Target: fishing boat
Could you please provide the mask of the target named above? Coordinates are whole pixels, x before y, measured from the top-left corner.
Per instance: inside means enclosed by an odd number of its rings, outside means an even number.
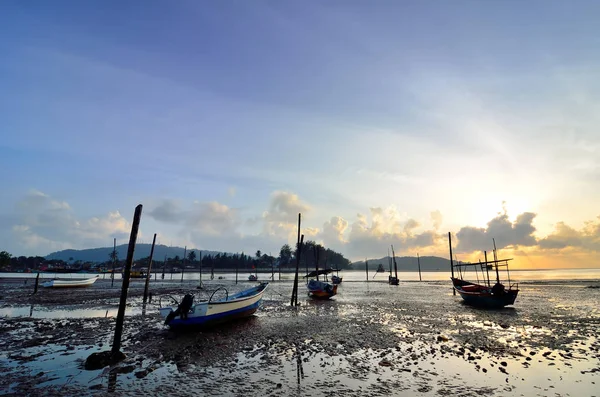
[[[249,275],[248,280],[251,281],[257,281],[258,279],[258,277],[257,276],[252,274],[253,275]]]
[[[263,295],[269,283],[263,283],[252,288],[244,290],[230,296],[226,288],[220,287],[212,293],[208,300],[193,304],[193,295],[185,295],[181,303],[176,307],[159,307],[160,314],[165,320],[164,324],[173,328],[182,327],[208,325],[225,322],[234,319],[253,315],[261,305]],[[226,296],[217,300],[213,299],[218,291],[224,291]]]
[[[513,258],[505,259],[498,259],[496,255],[495,242],[494,243],[494,260],[487,261],[487,252],[484,251],[485,262],[472,263],[454,263],[451,256],[452,281],[454,290],[459,293],[464,302],[470,305],[486,308],[502,308],[509,305],[513,305],[519,292],[518,285],[510,282],[509,266],[508,263]],[[506,271],[508,288],[500,281],[500,268]],[[464,278],[468,270],[476,272],[470,275],[476,278],[477,282],[470,281]],[[495,273],[496,279],[493,286],[490,277],[490,272]]]
[[[42,283],[41,286],[47,288],[67,288],[84,287],[91,286],[97,279],[97,275],[96,277],[85,279],[58,279],[60,278],[50,280]]]
[[[339,277],[339,269],[331,269],[332,273],[334,270],[336,273],[336,275],[331,275],[331,280],[332,284],[337,285],[341,284],[343,280],[343,277]]]
[[[307,287],[309,296],[318,299],[328,299],[336,295],[338,286],[337,284],[332,284],[327,282],[326,279],[323,281],[317,280],[319,275],[326,275],[334,271],[330,269],[325,269],[323,270],[316,270],[311,272],[303,277],[307,278],[311,278],[308,282]],[[314,279],[315,276],[317,279]]]
[[[377,270],[375,271],[378,273],[385,272],[385,269],[382,263],[381,262],[378,266]]]

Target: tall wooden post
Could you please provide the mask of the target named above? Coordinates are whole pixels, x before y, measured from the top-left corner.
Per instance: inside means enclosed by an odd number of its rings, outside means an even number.
[[[452,249],[451,236],[451,232],[448,232],[449,244],[450,257],[451,267],[451,275],[453,279],[454,277],[454,273],[453,260]],[[456,295],[456,291],[454,287],[453,288],[453,295]]]
[[[149,285],[149,283],[151,276],[152,263],[153,259],[155,245],[156,239],[157,234],[155,233],[153,238],[153,242],[151,247],[151,251],[149,260],[148,269],[148,273],[146,277],[144,292],[143,299],[143,303],[145,304],[147,300]]]
[[[165,274],[165,270],[167,263],[167,256],[165,253],[165,256],[163,264],[163,269],[161,279],[164,280]]]
[[[127,297],[128,289],[130,280],[131,268],[133,263],[134,253],[143,206],[140,203],[135,210],[130,237],[122,285],[120,301],[116,320],[115,331],[112,349],[112,354],[114,358],[120,353],[121,341]]]
[[[199,259],[200,263],[199,272],[199,287],[197,287],[201,289],[203,288],[202,281],[202,251],[199,251]]]
[[[420,281],[422,281],[421,275],[420,260],[418,252],[417,254],[418,265],[419,277]]]
[[[113,258],[113,263],[111,277],[111,287],[115,286],[114,285],[115,270],[116,264],[116,238],[114,238]]]
[[[298,280],[299,262],[300,248],[301,234],[300,236],[301,220],[301,213],[299,213],[298,218],[297,250],[296,267],[294,280],[293,287],[291,302],[291,306],[294,306],[295,302],[297,305],[297,298]]]
[[[184,254],[182,262],[182,270],[181,283],[183,283],[184,277],[185,268],[186,260],[187,250],[187,246],[185,246],[184,249]]]
[[[367,282],[369,281],[368,270],[368,262],[366,258],[365,257],[365,262],[366,278]]]
[[[242,251],[242,255],[241,255],[239,260],[237,261],[236,262],[236,285],[238,282],[239,265],[239,261],[244,259],[244,254]]]
[[[34,290],[33,294],[36,294],[38,290],[38,287],[40,274],[38,271],[35,282]]]

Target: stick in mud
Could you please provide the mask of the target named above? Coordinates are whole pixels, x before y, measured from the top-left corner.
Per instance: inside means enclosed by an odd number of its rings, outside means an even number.
[[[182,261],[182,271],[181,282],[182,284],[184,280],[185,264],[186,262],[187,246],[185,246],[184,251],[184,255]]]
[[[135,210],[130,237],[122,285],[120,301],[118,311],[115,328],[114,341],[113,339],[112,353],[113,357],[117,357],[120,353],[121,341],[127,296],[134,253],[143,206],[140,203]]]
[[[452,251],[451,234],[452,233],[448,232],[449,244],[451,268],[451,275],[453,279],[454,277],[454,273],[453,260]],[[454,287],[453,288],[453,295],[456,295],[456,291]]]
[[[151,273],[153,257],[156,239],[157,234],[155,233],[153,238],[153,242],[151,247],[151,251],[149,261],[148,268],[148,272],[146,277],[145,286],[143,298],[143,303],[145,304],[147,300],[148,295],[149,283],[151,277]]]
[[[33,294],[36,294],[38,290],[38,287],[40,274],[38,271],[35,282],[34,290]]]
[[[113,263],[111,275],[111,289],[114,285],[114,280],[116,263],[117,259],[116,250],[116,238],[114,238],[114,246],[112,255]]]
[[[300,231],[301,225],[301,213],[299,213],[298,218],[298,229],[297,252],[297,257],[294,281],[293,286],[293,288],[291,300],[291,306],[297,305],[297,300],[298,280],[299,262],[299,258],[301,239]]]

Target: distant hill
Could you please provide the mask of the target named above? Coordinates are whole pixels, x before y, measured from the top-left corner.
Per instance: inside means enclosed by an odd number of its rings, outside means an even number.
[[[424,256],[420,258],[420,263],[421,271],[446,271],[450,272],[450,263],[449,259],[433,256]],[[396,262],[398,267],[398,271],[418,271],[417,257],[403,256],[405,257],[396,257]],[[384,268],[389,272],[389,256],[377,259],[367,259],[369,270],[374,272],[378,267],[382,263]],[[352,268],[358,270],[365,270],[365,261],[352,262]]]
[[[51,253],[44,258],[49,260],[54,259],[62,260],[67,262],[80,260],[84,262],[94,262],[96,263],[109,261],[109,254],[113,251],[113,247],[104,247],[100,248],[96,248],[79,250],[69,249]],[[164,261],[165,255],[169,258],[174,258],[177,254],[181,259],[184,254],[184,247],[171,247],[164,245],[155,245],[154,260]],[[134,261],[150,256],[151,244],[136,244],[134,255]],[[126,259],[128,246],[127,243],[116,247],[119,259],[122,260]],[[216,255],[220,251],[212,251],[194,249],[197,260],[201,251],[203,255]],[[187,250],[188,254],[192,250]]]

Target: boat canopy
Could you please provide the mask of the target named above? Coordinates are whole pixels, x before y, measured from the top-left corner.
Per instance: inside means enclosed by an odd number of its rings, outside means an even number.
[[[315,277],[318,275],[322,275],[331,273],[334,271],[331,269],[322,269],[324,270],[313,271],[302,277],[306,278],[311,277]]]

